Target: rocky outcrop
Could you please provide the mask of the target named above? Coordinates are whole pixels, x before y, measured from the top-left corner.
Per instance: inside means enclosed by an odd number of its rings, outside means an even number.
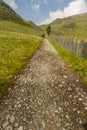
[[[65,37],[65,39],[59,38],[52,38],[52,40],[56,42],[60,45],[72,52],[79,56],[86,58],[87,58],[87,42],[81,41],[78,42],[75,37],[71,37],[70,39],[66,39]]]

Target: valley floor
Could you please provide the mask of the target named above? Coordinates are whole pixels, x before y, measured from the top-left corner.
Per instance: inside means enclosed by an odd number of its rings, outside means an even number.
[[[5,97],[3,101],[1,101],[0,110],[0,130],[86,130],[83,128],[83,124],[87,123],[87,93],[83,88],[79,78],[65,63],[57,53],[51,44],[46,40],[44,40],[40,47],[37,51],[36,53],[29,62],[22,74],[17,77],[17,79],[14,84],[14,89],[10,90],[9,89],[9,94]]]

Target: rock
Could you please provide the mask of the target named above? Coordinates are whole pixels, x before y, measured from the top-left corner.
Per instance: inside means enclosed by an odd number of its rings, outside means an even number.
[[[69,89],[67,90],[72,91],[72,88],[70,87],[67,88]]]
[[[72,98],[72,95],[69,95],[69,98]]]
[[[64,85],[65,83],[65,81],[61,81],[63,82],[60,84]]]
[[[82,124],[82,120],[79,120],[79,123]]]
[[[79,81],[80,80],[76,80],[77,84]]]
[[[59,107],[59,111],[63,110],[61,109],[63,108]]]
[[[56,114],[60,112],[57,110],[54,111]]]
[[[17,124],[16,122],[15,127],[18,127],[18,123]]]
[[[18,102],[21,98],[22,97],[18,97]]]
[[[79,101],[82,101],[82,98],[79,98]]]
[[[66,115],[66,118],[69,119],[70,118],[69,115]]]
[[[12,115],[11,119],[10,117],[10,121],[12,124],[15,120],[15,117]]]
[[[13,126],[8,126],[4,129],[7,130],[13,130],[12,127]]]
[[[13,106],[16,108],[17,108],[17,105]]]
[[[24,89],[21,89],[22,92],[24,92]]]
[[[83,105],[87,106],[87,101],[82,103],[84,104]]]
[[[77,108],[73,108],[73,111],[77,111]]]
[[[10,117],[10,115],[7,115],[6,117],[7,121]]]
[[[21,126],[17,129],[19,130],[23,130],[23,127]]]
[[[87,110],[87,107],[84,107],[85,110]]]
[[[24,123],[26,120],[26,118],[23,118]]]
[[[67,79],[69,77],[65,75],[64,74],[64,78]]]
[[[10,123],[6,122],[3,124],[3,128],[4,128]]]
[[[57,126],[60,127],[61,125],[60,121],[59,123],[58,121]]]
[[[80,110],[78,110],[77,113],[80,114]]]
[[[59,84],[59,87],[63,87],[63,85],[61,84]]]
[[[21,104],[19,104],[18,107],[19,109],[21,106]]]

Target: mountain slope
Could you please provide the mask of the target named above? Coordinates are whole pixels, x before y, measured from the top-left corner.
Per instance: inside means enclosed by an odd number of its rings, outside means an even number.
[[[4,0],[0,0],[0,20],[7,20],[11,21],[22,24],[28,24],[16,13],[4,2],[2,1]]]
[[[68,23],[73,22],[77,22],[81,21],[79,22],[83,21],[87,21],[87,13],[82,14],[76,15],[75,15],[63,18],[57,19],[50,24],[57,24],[61,22],[64,23],[68,22]]]
[[[31,26],[32,26],[37,30],[41,31],[43,30],[32,21],[28,21]]]
[[[35,24],[32,25],[31,22],[28,22],[26,21],[22,18],[13,10],[12,9],[9,5],[8,5],[2,0],[0,0],[0,30],[10,31],[13,32],[17,32],[27,34],[33,34],[37,35],[41,33],[41,30],[39,28],[37,29]]]
[[[30,26],[33,27],[30,23],[26,21],[22,18],[13,10],[12,9],[9,5],[8,5],[2,0],[0,0],[0,20],[5,20],[10,21],[24,25]]]
[[[68,37],[75,36],[79,38],[86,39],[87,39],[87,13],[83,13],[85,14],[81,14],[73,16],[67,17],[62,19],[58,19],[51,23],[50,25],[52,28],[52,35],[59,37],[58,36],[60,37],[61,36],[67,36]],[[44,26],[46,25],[40,27],[45,30],[46,29],[48,25]]]

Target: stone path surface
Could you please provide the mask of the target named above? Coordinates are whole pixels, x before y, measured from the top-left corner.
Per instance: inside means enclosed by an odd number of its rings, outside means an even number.
[[[83,91],[82,85],[78,76],[68,67],[57,53],[51,44],[46,40],[44,40],[40,47],[30,61],[24,70],[23,73],[18,76],[17,79],[14,84],[14,89],[10,90],[9,89],[9,94],[5,97],[3,101],[1,101],[0,110],[0,130],[86,130],[83,128],[83,124],[87,123],[87,92]]]

